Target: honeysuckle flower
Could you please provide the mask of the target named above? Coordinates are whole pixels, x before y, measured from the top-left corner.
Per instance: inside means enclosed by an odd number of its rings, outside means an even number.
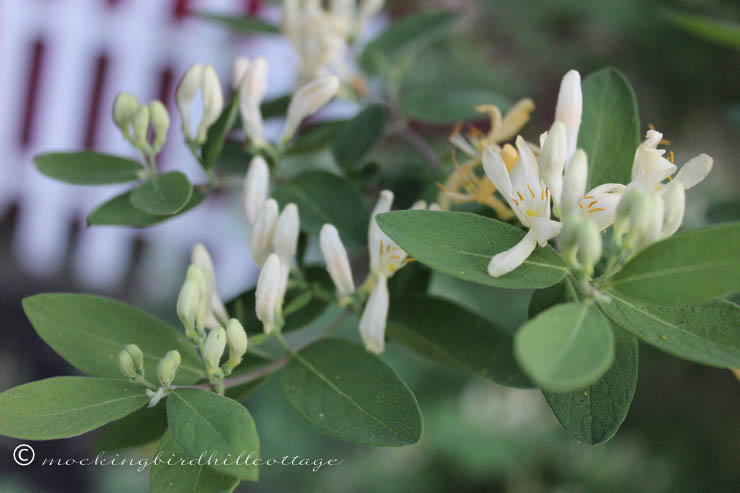
[[[176,309],[178,317],[185,328],[186,335],[189,339],[193,339],[195,335],[195,329],[200,303],[201,289],[198,283],[194,278],[186,279],[180,291],[177,302]]]
[[[250,64],[249,59],[243,56],[238,56],[233,59],[232,65],[232,71],[231,88],[235,91],[239,90],[241,86]]]
[[[176,91],[176,105],[181,115],[182,123],[182,131],[187,141],[192,142],[196,145],[201,145],[205,142],[207,130],[218,118],[222,111],[224,102],[222,87],[213,66],[196,63],[188,69],[178,84]],[[195,134],[191,136],[191,108],[198,90],[200,90],[203,104],[203,112]]]
[[[134,114],[132,122],[135,146],[145,152],[152,152],[147,139],[150,121],[150,112],[149,107],[141,104]]]
[[[262,266],[270,253],[274,234],[278,216],[278,203],[273,199],[268,199],[258,213],[254,223],[250,232],[250,249],[253,258],[256,264]]]
[[[369,296],[361,317],[359,324],[359,332],[367,350],[379,355],[384,351],[385,343],[385,333],[387,317],[389,306],[389,293],[387,285],[387,277],[383,275],[378,275],[376,282]]]
[[[510,272],[523,263],[538,244],[544,248],[548,241],[560,232],[561,223],[550,219],[550,194],[543,182],[537,161],[532,151],[523,138],[517,137],[516,143],[520,158],[510,173],[500,152],[490,147],[485,149],[483,155],[483,164],[485,172],[505,199],[522,224],[528,231],[524,238],[515,246],[494,256],[489,263],[488,273],[495,278]]]
[[[157,100],[155,100],[150,103],[149,110],[151,118],[151,124],[154,131],[154,140],[151,147],[154,153],[158,153],[162,148],[166,139],[166,135],[169,128],[170,122],[169,114],[164,104]]]
[[[281,142],[286,142],[292,137],[303,119],[314,113],[336,95],[339,88],[339,79],[335,76],[329,75],[319,77],[299,88],[293,96],[288,108],[286,121],[281,139]]]
[[[372,18],[379,14],[383,7],[386,0],[360,0],[355,23],[355,36],[360,36],[364,31],[367,25]]]
[[[198,243],[193,247],[191,255],[191,263],[199,267],[204,274],[206,285],[206,297],[210,292],[210,309],[204,321],[205,326],[211,328],[224,324],[228,319],[228,314],[224,305],[215,288],[215,271],[212,259],[208,251],[204,245]]]
[[[571,70],[566,73],[561,82],[560,88],[557,101],[555,115],[555,120],[563,122],[566,128],[567,144],[567,159],[571,158],[576,150],[579,130],[581,122],[582,110],[582,98],[581,81],[579,72],[575,70]]]
[[[336,288],[337,297],[340,301],[345,299],[355,291],[355,287],[348,255],[337,230],[332,224],[324,224],[320,232],[319,239],[320,248],[328,271],[333,282]]]
[[[222,327],[218,327],[210,331],[203,346],[203,353],[202,355],[204,363],[209,374],[213,374],[218,372],[221,358],[225,350],[227,341],[226,330]]]
[[[595,222],[584,214],[572,214],[565,217],[559,239],[563,256],[570,265],[584,272],[585,276],[591,276],[595,266],[601,257],[603,249],[601,234]]]
[[[229,348],[229,361],[239,363],[247,350],[248,342],[247,335],[241,323],[237,319],[231,318],[226,325],[226,335]]]
[[[136,378],[137,374],[132,357],[130,355],[126,350],[122,350],[118,356],[119,369],[124,376],[131,378]]]
[[[121,92],[123,93],[118,93],[114,101],[113,110],[113,120],[122,133],[125,139],[133,143],[130,128],[133,117],[140,105],[135,95],[127,92]]]
[[[266,144],[263,133],[263,124],[260,106],[266,92],[267,86],[268,65],[264,58],[260,57],[251,62],[246,71],[240,86],[239,93],[239,101],[242,124],[246,134],[254,146],[261,147]]]
[[[563,217],[567,217],[579,209],[579,201],[583,198],[587,184],[588,170],[587,156],[585,151],[578,149],[570,161],[563,183],[562,190],[562,200],[561,205]]]
[[[124,348],[125,351],[128,352],[132,359],[137,372],[143,375],[144,373],[144,360],[143,353],[139,346],[135,344],[127,344]]]
[[[257,318],[263,323],[265,333],[270,334],[275,328],[275,316],[278,309],[279,293],[281,278],[281,265],[280,260],[277,254],[274,253],[269,255],[263,266],[258,279],[255,296],[256,300],[256,306],[255,306]]]
[[[248,222],[252,226],[256,220],[258,214],[266,202],[269,190],[269,181],[270,177],[268,165],[262,156],[256,155],[252,159],[244,181],[242,199],[243,209]]]
[[[563,185],[563,173],[568,156],[567,128],[563,122],[556,120],[547,133],[543,140],[540,156],[540,165],[543,181],[550,191],[553,203],[553,211],[556,216],[561,217],[560,204],[561,196]]]
[[[160,361],[157,368],[157,376],[161,385],[166,386],[170,386],[175,377],[181,361],[181,357],[179,352],[175,350],[170,350]]]
[[[300,223],[299,215],[297,206],[293,203],[288,203],[278,217],[276,224],[272,243],[274,252],[277,253],[281,261],[281,272],[280,299],[281,301],[284,297],[290,272],[291,265],[297,249]]]
[[[610,183],[597,186],[585,194],[578,202],[578,212],[586,214],[595,222],[601,232],[602,231],[613,224],[616,211],[616,207],[626,187],[622,184]]]
[[[195,281],[199,288],[198,305],[195,320],[195,326],[196,332],[202,335],[206,320],[211,310],[211,300],[212,294],[208,289],[207,277],[199,266],[192,264],[188,268],[186,274],[186,281],[191,280]]]

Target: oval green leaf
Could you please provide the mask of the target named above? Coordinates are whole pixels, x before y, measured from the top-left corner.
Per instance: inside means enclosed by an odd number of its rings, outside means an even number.
[[[202,389],[177,389],[167,399],[167,414],[170,433],[175,443],[189,458],[198,458],[205,451],[215,454],[214,458],[221,461],[225,459],[235,461],[240,458],[239,465],[210,464],[209,468],[221,474],[255,482],[258,478],[258,467],[251,462],[259,457],[259,440],[253,419],[245,407],[233,400]]]
[[[336,137],[332,150],[333,157],[339,166],[346,169],[360,169],[364,163],[364,160],[376,145],[382,140],[387,119],[387,113],[385,105],[374,103],[367,106],[358,114],[344,125]]]
[[[610,286],[623,294],[650,302],[667,303],[703,301],[737,292],[740,287],[740,257],[737,252],[737,248],[740,243],[740,221],[682,233],[652,245],[641,252],[630,261],[611,279]]]
[[[146,407],[109,424],[104,427],[94,441],[93,447],[97,452],[112,451],[126,448],[143,446],[159,439],[167,429],[167,423],[165,406],[161,404],[151,408]]]
[[[54,179],[73,184],[82,185],[102,185],[129,182],[139,179],[138,173],[142,168],[138,162],[124,157],[87,151],[79,152],[59,152],[42,154],[34,157],[35,164],[40,172]]]
[[[168,431],[161,439],[155,457],[160,457],[162,462],[153,464],[150,473],[150,486],[152,493],[181,493],[186,492],[209,493],[231,493],[241,481],[237,478],[220,474],[194,461],[193,465],[181,465],[183,461],[187,463],[198,458],[192,458],[186,455],[176,444]],[[172,465],[168,465],[166,461],[169,461]]]
[[[252,16],[242,16],[226,15],[207,12],[196,12],[194,16],[205,20],[220,24],[232,31],[245,34],[279,34],[280,30],[279,26],[270,23]]]
[[[144,386],[119,379],[76,377],[55,377],[29,383],[9,389],[0,394],[0,434],[18,439],[45,440],[74,437],[82,434],[125,416],[144,406],[149,400],[144,391]]]
[[[346,120],[336,120],[318,123],[302,129],[301,133],[291,141],[289,148],[286,150],[286,154],[298,154],[314,152],[330,146],[346,123]]]
[[[100,206],[88,216],[87,221],[88,226],[102,225],[125,226],[139,228],[147,227],[167,220],[185,213],[199,205],[205,198],[205,194],[194,188],[192,194],[187,204],[176,215],[156,215],[145,212],[133,206],[131,199],[132,192],[128,191],[111,199]]]
[[[369,216],[364,207],[361,196],[355,187],[342,177],[330,173],[318,171],[313,171],[301,175],[295,179],[278,187],[271,195],[284,207],[287,203],[294,202],[300,210],[301,229],[317,236],[324,223],[332,223],[342,234],[342,239],[346,244],[361,245],[366,245]]]
[[[174,215],[186,206],[193,192],[193,187],[186,175],[178,170],[156,175],[132,191],[130,198],[132,205],[136,208],[151,215]]]
[[[496,279],[488,275],[487,266],[493,256],[514,246],[526,235],[521,229],[500,221],[469,213],[414,210],[387,212],[376,217],[382,230],[396,242],[413,258],[432,268],[456,277],[477,283],[506,288],[543,288],[558,283],[567,274],[567,268],[563,260],[552,247],[537,248],[523,264],[512,272]]]
[[[589,167],[589,189],[604,183],[629,183],[633,159],[640,140],[639,116],[636,98],[633,90],[626,78],[614,68],[608,68],[589,75],[582,81],[583,105],[583,113],[578,139],[578,146],[587,152]]]
[[[558,305],[545,311],[524,325],[515,335],[514,346],[515,355],[524,371],[544,390],[559,392],[575,390],[596,382],[610,367],[614,358],[614,335],[607,319],[594,304],[574,302]]]
[[[724,300],[716,300],[700,304],[651,304],[610,291],[611,301],[600,305],[605,314],[618,326],[652,346],[681,358],[708,365],[727,368],[740,368],[740,306]]]
[[[38,335],[61,356],[71,364],[91,375],[107,377],[121,377],[116,357],[126,344],[136,343],[144,354],[144,363],[146,374],[151,377],[155,376],[157,363],[168,350],[176,349],[181,353],[182,361],[174,383],[187,384],[197,382],[204,374],[200,359],[192,344],[171,327],[149,314],[114,300],[92,295],[81,294],[48,293],[33,296],[23,299],[23,309]]]
[[[431,359],[461,370],[486,378],[503,385],[515,387],[532,387],[531,381],[521,372],[513,354],[513,342],[510,334],[492,323],[442,299],[418,296],[395,298],[389,314],[388,337],[404,344]]]
[[[389,366],[376,356],[360,347],[345,341],[328,339],[314,343],[299,353],[280,373],[280,383],[282,392],[292,409],[309,424],[330,435],[349,442],[374,446],[402,446],[416,443],[420,440],[422,431],[422,417],[416,398],[408,387]]]

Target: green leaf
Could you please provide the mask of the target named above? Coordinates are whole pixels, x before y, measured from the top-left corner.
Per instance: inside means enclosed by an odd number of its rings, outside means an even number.
[[[614,358],[614,336],[608,321],[596,306],[585,302],[579,303],[575,302],[558,305],[543,312],[527,323],[516,333],[514,348],[517,359],[526,373],[544,390],[560,392],[574,390],[596,382],[610,367]]]
[[[173,215],[183,209],[189,201],[193,192],[193,187],[186,175],[178,170],[156,175],[132,191],[130,197],[131,204],[137,209],[152,215]]]
[[[565,277],[567,270],[564,262],[552,247],[537,248],[523,264],[512,272],[496,279],[488,275],[487,266],[493,256],[514,246],[526,234],[521,229],[494,219],[470,213],[411,210],[388,212],[377,216],[378,225],[412,257],[432,268],[459,278],[486,285],[509,288],[541,288],[555,284]]]
[[[82,185],[100,185],[129,182],[139,179],[138,173],[142,168],[138,162],[130,159],[112,155],[86,151],[80,152],[61,152],[42,154],[34,157],[35,164],[40,172],[54,179],[73,184]]]
[[[740,50],[740,24],[726,20],[688,14],[675,11],[666,11],[663,16],[667,20],[679,28],[698,37],[717,44],[738,50]]]
[[[284,115],[287,113],[287,109],[291,100],[291,94],[287,94],[263,102],[260,107],[263,119],[267,120],[268,119]]]
[[[492,323],[465,310],[445,300],[418,296],[409,296],[393,300],[388,318],[388,336],[408,346],[431,359],[455,368],[475,374],[504,385],[518,387],[531,387],[531,381],[521,372],[513,354],[511,334]]]
[[[721,299],[702,304],[651,304],[610,291],[611,302],[599,304],[603,311],[616,325],[638,337],[645,342],[661,350],[685,359],[713,366],[732,368],[740,368],[740,308],[735,304]]]
[[[181,353],[182,361],[174,383],[181,384],[191,384],[203,377],[202,363],[192,344],[172,328],[149,314],[114,300],[93,295],[77,294],[47,293],[24,298],[22,304],[26,314],[39,336],[61,356],[82,371],[91,375],[107,377],[121,377],[117,357],[125,345],[131,343],[137,344],[144,354],[145,372],[151,377],[155,376],[157,363],[168,350],[176,349]]]
[[[331,223],[340,231],[345,244],[365,245],[367,240],[367,233],[369,217],[364,207],[361,196],[355,187],[342,177],[330,173],[319,171],[313,171],[301,175],[295,179],[280,186],[271,194],[283,208],[287,203],[294,202],[300,210],[301,230],[317,235],[324,223]]]
[[[105,426],[95,440],[93,446],[96,451],[110,451],[146,445],[159,439],[167,429],[166,409],[164,405],[158,405],[152,408],[146,407]]]
[[[199,205],[205,199],[205,195],[197,189],[193,189],[192,194],[187,204],[181,209],[177,215],[160,215],[150,214],[139,209],[133,206],[131,199],[132,192],[128,191],[111,199],[100,206],[88,216],[87,220],[88,226],[101,225],[107,225],[126,226],[140,228],[147,227],[167,220],[189,211]]]
[[[234,461],[241,456],[240,465],[213,464],[209,467],[218,473],[250,481],[256,481],[258,477],[258,468],[250,461],[259,458],[259,440],[253,419],[245,407],[233,400],[202,389],[178,389],[167,397],[167,414],[170,434],[175,443],[188,457],[197,458],[206,450],[215,454],[215,458],[222,461],[227,458]],[[251,452],[249,464],[243,464]]]
[[[587,152],[589,167],[589,189],[604,183],[630,183],[631,170],[635,152],[640,142],[640,134],[638,110],[635,94],[626,78],[616,69],[608,68],[589,75],[582,81],[583,103],[583,114],[578,139],[578,146]]]
[[[214,124],[208,129],[206,140],[201,150],[201,162],[204,168],[208,169],[217,161],[220,156],[224,146],[225,139],[233,127],[239,114],[239,94],[237,91],[232,97],[230,101]]]
[[[264,21],[255,17],[247,16],[239,16],[223,15],[205,12],[196,12],[193,16],[206,20],[221,24],[225,27],[237,33],[250,34],[277,34],[281,32],[279,26]]]
[[[318,123],[311,126],[302,131],[291,143],[286,152],[288,154],[299,154],[317,151],[329,146],[335,139],[337,135],[346,123],[346,120],[337,120]]]
[[[447,34],[458,17],[457,13],[450,11],[426,9],[414,14],[409,15],[393,22],[377,37],[367,44],[359,59],[360,66],[368,73],[373,73],[389,64],[395,64],[419,51],[434,41]]]
[[[387,119],[387,110],[383,104],[374,103],[367,106],[358,114],[344,125],[338,134],[334,142],[332,153],[337,164],[341,167],[347,169],[359,169],[364,164],[364,160],[374,147],[380,143],[383,137]]]
[[[68,438],[82,434],[125,416],[144,406],[149,400],[144,391],[145,387],[125,380],[101,378],[73,377],[55,377],[22,385],[10,389],[0,394],[0,434],[18,439],[41,440]]]
[[[403,106],[405,112],[412,119],[434,124],[451,124],[476,117],[480,118],[481,114],[474,109],[481,104],[493,104],[504,110],[510,106],[510,101],[505,97],[491,90],[479,88],[435,86],[436,87],[416,87],[404,91]]]
[[[636,338],[617,327],[612,327],[615,338],[614,353],[614,362],[609,370],[596,382],[586,387],[568,393],[555,393],[545,392],[546,399],[557,419],[568,432],[582,442],[590,444],[601,443],[613,437],[625,419],[635,392],[638,370],[638,343]]]
[[[737,253],[737,247],[740,243],[740,222],[734,222],[679,234],[652,245],[641,252],[625,265],[611,280],[609,286],[626,295],[638,298],[642,300],[663,303],[674,303],[684,301],[702,301],[736,292],[740,286],[740,257]]]
[[[292,409],[308,423],[325,433],[349,442],[374,446],[402,446],[416,443],[420,440],[422,431],[422,417],[416,398],[408,387],[389,366],[376,356],[347,341],[327,339],[312,344],[296,356],[280,373],[281,390]]]
[[[150,486],[152,493],[179,493],[186,492],[209,493],[231,493],[241,481],[237,478],[220,474],[209,468],[194,461],[194,465],[182,465],[181,461],[188,463],[194,459],[185,454],[177,445],[168,430],[161,439],[155,457],[160,456],[163,463],[153,464],[150,473]],[[163,461],[168,461],[174,465],[169,465]]]

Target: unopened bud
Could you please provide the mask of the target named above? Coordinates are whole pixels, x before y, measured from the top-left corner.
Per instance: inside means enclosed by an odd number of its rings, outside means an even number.
[[[585,193],[587,184],[588,169],[587,156],[585,152],[579,149],[575,153],[571,159],[565,174],[560,205],[562,213],[562,217],[566,217],[577,211],[579,202]]]
[[[277,220],[272,244],[275,252],[279,255],[281,262],[289,264],[296,253],[299,233],[300,223],[298,208],[294,203],[288,203],[279,216]]]
[[[139,347],[135,344],[129,344],[124,347],[124,350],[128,352],[132,359],[137,370],[138,371],[143,373],[144,367],[144,360],[143,353]]]
[[[232,63],[232,71],[231,88],[235,91],[239,89],[243,81],[249,67],[250,63],[249,59],[243,56],[236,56]]]
[[[441,211],[441,208],[439,204],[435,202],[429,203],[428,210],[433,211]]]
[[[211,65],[206,65],[203,69],[202,87],[201,85],[203,100],[203,114],[196,135],[196,144],[202,144],[206,139],[207,131],[219,117],[223,109],[224,102],[222,89],[219,78],[214,69]]]
[[[278,203],[273,199],[268,199],[258,214],[250,233],[250,250],[255,263],[261,266],[265,261],[270,252],[278,215]]]
[[[187,141],[192,138],[190,128],[191,124],[190,120],[191,112],[191,107],[197,92],[201,86],[201,82],[203,78],[203,64],[197,63],[190,67],[185,73],[178,84],[176,91],[176,105],[181,115],[182,125],[182,131]]]
[[[579,235],[582,224],[586,222],[586,218],[580,214],[572,214],[565,217],[561,231],[558,238],[561,248],[561,253],[568,264],[576,268],[581,268],[578,259]]]
[[[219,368],[221,358],[225,350],[226,344],[226,331],[221,327],[219,327],[210,331],[204,343],[203,358],[207,370],[211,373],[215,371]]]
[[[199,332],[204,326],[204,322],[210,310],[210,294],[208,290],[208,286],[206,277],[201,268],[195,265],[191,264],[188,268],[186,275],[186,279],[193,279],[197,284],[199,289],[198,306],[196,314],[196,328]]]
[[[319,77],[303,86],[296,92],[291,101],[288,109],[286,122],[281,142],[289,140],[294,134],[302,120],[308,116],[314,113],[336,95],[339,88],[339,80],[336,76],[330,75]]]
[[[383,353],[385,345],[385,335],[386,323],[389,305],[389,293],[387,285],[387,278],[380,274],[364,308],[359,324],[359,331],[367,350],[377,354]]]
[[[168,386],[172,383],[176,375],[179,366],[181,362],[181,358],[179,352],[175,350],[170,350],[160,361],[157,368],[157,376],[161,385]]]
[[[120,370],[122,374],[130,378],[135,378],[137,375],[135,364],[131,356],[128,351],[122,350],[118,356],[118,361]]]
[[[563,183],[563,172],[567,157],[567,131],[564,123],[560,121],[555,121],[547,135],[540,156],[540,163],[543,180],[550,191],[556,211],[559,210]]]
[[[153,151],[156,153],[160,151],[163,146],[166,139],[166,135],[170,124],[169,114],[165,106],[160,101],[156,100],[151,103],[149,107],[151,118],[151,122],[154,129],[154,136]]]
[[[644,236],[650,226],[650,199],[647,192],[639,187],[633,187],[624,194],[618,203],[615,217],[615,221],[613,229],[613,237],[616,244],[621,247],[626,249],[630,249],[635,245],[635,240]]]
[[[274,253],[269,255],[263,266],[258,279],[255,296],[256,300],[256,314],[258,319],[263,323],[265,333],[269,334],[274,330],[275,320],[279,295],[281,268],[280,260],[277,254]]]
[[[132,121],[134,132],[135,146],[143,151],[150,151],[151,149],[148,142],[147,137],[150,120],[150,112],[148,106],[140,106],[135,113]]]
[[[341,300],[352,294],[355,289],[351,268],[347,253],[336,228],[330,224],[324,224],[320,232],[320,248],[326,264],[330,276],[336,287],[337,298]]]
[[[579,129],[581,123],[582,109],[582,94],[580,74],[575,70],[571,70],[565,74],[562,80],[558,96],[555,115],[555,120],[565,123],[567,138],[567,158],[570,159],[575,153],[577,144]]]
[[[240,360],[247,350],[248,342],[247,335],[241,323],[236,319],[231,318],[228,322],[226,328],[226,334],[230,352],[229,357],[231,361]]]
[[[193,248],[191,255],[191,262],[201,268],[204,274],[207,289],[210,294],[210,308],[214,315],[223,323],[228,317],[225,307],[216,290],[215,271],[213,261],[206,247],[202,244],[198,243]]]
[[[260,147],[266,143],[263,134],[263,125],[260,105],[266,92],[267,87],[268,65],[264,58],[260,57],[252,62],[246,72],[240,88],[239,101],[243,127],[247,136],[255,146]]]
[[[256,155],[251,161],[244,183],[242,200],[243,202],[243,207],[248,223],[253,225],[259,212],[265,203],[269,190],[269,169],[267,164],[262,156]]]
[[[126,139],[130,141],[132,138],[130,134],[129,126],[139,106],[138,100],[134,94],[126,92],[122,92],[117,95],[114,101],[113,110],[113,119],[115,123],[121,131]]]
[[[601,235],[597,225],[593,220],[588,219],[580,226],[579,237],[578,259],[586,276],[592,276],[596,264],[601,258],[603,248]]]
[[[426,210],[427,208],[427,204],[425,200],[421,199],[415,202],[414,202],[410,208],[410,210]]]
[[[201,290],[199,284],[195,278],[187,278],[183,284],[178,297],[177,304],[177,314],[185,329],[186,336],[192,339],[195,334],[195,328],[200,306],[200,302]]]

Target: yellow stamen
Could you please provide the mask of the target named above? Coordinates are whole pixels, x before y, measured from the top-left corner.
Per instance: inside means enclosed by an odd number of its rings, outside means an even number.
[[[520,200],[523,201],[524,199],[522,195],[518,190],[517,193],[518,195]]]
[[[670,151],[669,160],[672,164],[675,164],[674,156],[674,152],[672,151]]]
[[[580,203],[579,204],[580,209],[584,209],[583,205]]]
[[[592,201],[592,202],[588,204],[588,208],[590,208],[599,201],[597,200],[596,200]]]
[[[596,209],[591,209],[587,211],[590,213],[597,212],[606,210],[603,208],[594,208]]]
[[[592,199],[595,197],[591,196],[584,196],[583,199]]]
[[[528,183],[527,186],[529,190],[532,197],[532,198],[536,198],[536,196],[533,191],[530,185]]]
[[[530,217],[537,217],[537,213],[534,211],[530,209],[527,209],[526,211],[526,215]]]

